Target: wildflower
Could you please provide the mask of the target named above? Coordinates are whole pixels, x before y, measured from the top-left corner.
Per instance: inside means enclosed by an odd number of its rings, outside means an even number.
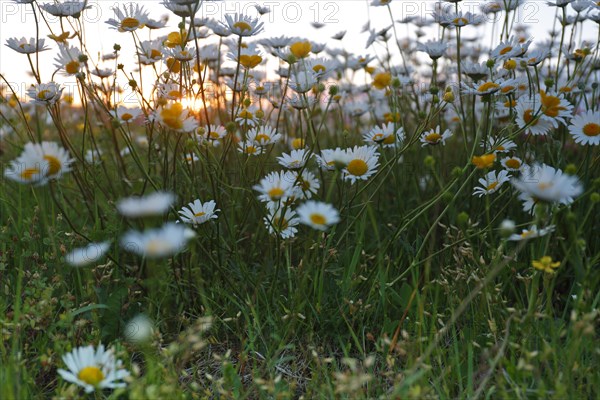
[[[376,88],[381,90],[386,88],[390,85],[391,81],[391,74],[388,72],[383,72],[376,74],[373,78],[373,86]]]
[[[139,58],[139,62],[144,65],[151,65],[163,58],[163,54],[164,48],[161,40],[157,39],[158,40],[146,41],[141,42],[137,50]]]
[[[6,40],[6,46],[19,53],[24,54],[32,54],[43,51],[50,49],[44,45],[45,39],[40,39],[36,42],[36,38],[30,38],[28,41],[24,36],[20,39],[14,38],[10,38]]]
[[[227,134],[227,130],[222,126],[212,125],[212,123],[209,127],[209,131],[206,134],[206,139],[213,141],[217,141],[223,139]]]
[[[480,197],[491,194],[499,190],[504,183],[509,181],[510,176],[507,171],[502,170],[497,175],[495,171],[488,172],[484,178],[479,179],[479,183],[483,186],[481,187],[475,187],[473,195],[478,195]]]
[[[121,105],[115,110],[110,110],[110,114],[117,120],[122,123],[128,123],[132,122],[142,115],[143,111],[139,108],[127,108]]]
[[[215,210],[216,205],[215,201],[211,200],[207,202],[202,203],[198,198],[188,204],[188,207],[183,207],[179,212],[180,218],[182,222],[194,225],[195,226],[202,224],[212,219],[218,218],[216,212],[220,211],[219,209]]]
[[[87,4],[87,0],[82,1],[74,0],[67,0],[69,1],[60,2],[48,3],[38,6],[43,10],[52,15],[58,17],[67,17],[80,18],[81,13],[84,9],[91,8]]]
[[[500,84],[492,81],[487,81],[481,84],[477,84],[474,86],[470,86],[464,83],[461,85],[463,86],[462,91],[463,93],[477,95],[481,96],[486,95],[492,94],[498,92],[501,88]]]
[[[447,128],[441,135],[440,132],[440,127],[439,125],[434,129],[426,131],[421,135],[420,140],[422,142],[422,146],[431,145],[444,144],[445,146],[445,141],[452,136],[452,132]]]
[[[189,17],[193,17],[199,9],[202,2],[198,0],[164,0],[160,3],[176,15],[183,18]]]
[[[280,141],[282,137],[275,129],[270,126],[266,125],[266,126],[257,127],[250,130],[247,134],[247,140],[251,141],[255,143],[260,146],[267,146],[276,143]]]
[[[304,149],[300,149],[296,150],[292,150],[290,154],[283,153],[281,157],[277,157],[278,162],[285,168],[293,170],[297,170],[303,168],[312,155],[308,150]]]
[[[277,203],[281,201],[284,202],[291,198],[295,197],[296,193],[296,187],[294,186],[295,180],[295,176],[290,172],[283,171],[279,172],[271,172],[265,177],[261,179],[259,184],[253,186],[253,189],[261,193],[258,199],[264,202],[272,202]]]
[[[263,149],[261,146],[257,145],[255,141],[250,140],[246,140],[248,141],[240,142],[238,146],[238,151],[245,154],[250,155],[257,156],[261,154],[262,154]]]
[[[169,209],[175,200],[175,195],[171,193],[158,191],[144,197],[134,196],[122,199],[117,204],[117,209],[123,216],[131,218],[136,218],[162,215],[168,212]]]
[[[331,171],[336,169],[341,170],[345,168],[348,164],[350,160],[347,151],[339,148],[334,149],[326,149],[322,150],[320,155],[316,155],[317,162],[322,169],[329,170]]]
[[[112,350],[105,351],[105,347],[100,343],[96,350],[91,345],[84,347],[78,347],[71,352],[63,355],[62,359],[69,370],[59,369],[57,371],[61,377],[67,381],[83,387],[86,393],[91,393],[98,389],[111,389],[125,387],[126,383],[121,381],[130,375],[128,371],[122,368],[122,361],[116,360]]]
[[[325,78],[331,76],[335,72],[339,65],[335,60],[334,60],[321,57],[317,58],[311,59],[305,61],[305,65],[306,69],[313,72],[318,79]]]
[[[501,43],[491,52],[491,56],[493,59],[506,60],[512,58],[518,57],[522,57],[527,51],[530,44],[531,44],[531,39],[524,42],[520,41],[518,37],[511,36],[507,41]]]
[[[296,212],[287,206],[284,213],[284,207],[280,206],[268,206],[268,213],[266,217],[264,217],[264,222],[270,234],[274,235],[278,235],[283,239],[293,238],[298,231],[296,227],[300,221]]]
[[[346,166],[343,170],[343,179],[348,180],[353,184],[358,180],[366,180],[374,174],[378,166],[378,159],[379,155],[377,152],[377,148],[373,146],[356,146],[352,149],[348,149],[346,153],[348,162]]]
[[[190,114],[188,110],[183,108],[182,104],[178,102],[174,102],[169,105],[161,106],[156,112],[154,117],[164,126],[178,132],[190,132],[194,130],[198,127],[198,121]]]
[[[316,176],[311,171],[304,170],[301,174],[297,171],[292,171],[293,177],[295,178],[295,182],[296,186],[302,194],[302,198],[306,199],[310,199],[317,192],[320,187],[320,183]]]
[[[536,164],[525,168],[521,177],[513,179],[512,183],[515,188],[521,192],[526,194],[537,200],[553,203],[570,204],[574,197],[578,196],[584,190],[577,177],[564,174],[561,170],[557,169],[545,164]]]
[[[565,99],[563,94],[546,94],[545,90],[540,90],[538,99],[541,106],[541,118],[543,118],[552,121],[554,127],[558,127],[556,121],[566,125],[565,119],[571,118],[571,113],[573,106]]]
[[[546,135],[553,126],[552,122],[545,119],[541,119],[538,112],[537,112],[533,102],[525,100],[519,100],[515,108],[516,116],[516,122],[519,128],[530,134],[535,136],[542,135]]]
[[[59,69],[63,69],[67,75],[74,75],[78,73],[83,66],[82,59],[83,55],[80,50],[74,47],[69,47],[62,45],[59,48],[59,56],[54,60],[58,63],[54,65]]]
[[[419,51],[426,52],[432,60],[436,60],[444,55],[448,47],[448,42],[440,40],[434,41],[428,41],[425,43],[417,43],[417,50]]]
[[[72,266],[76,267],[80,267],[88,265],[96,262],[101,259],[111,246],[109,240],[104,242],[94,243],[90,243],[86,246],[81,248],[77,248],[73,250],[65,256],[65,261]]]
[[[225,25],[232,33],[242,37],[246,37],[255,35],[262,32],[264,24],[257,19],[242,15],[236,13],[234,17],[229,14],[225,14],[225,17],[227,24]]]
[[[473,156],[472,159],[472,163],[479,169],[483,169],[488,168],[492,166],[496,159],[496,154],[494,153],[488,153],[490,154],[486,154],[479,156]]]
[[[505,153],[515,148],[516,148],[516,144],[511,140],[499,138],[497,139],[490,137],[487,143],[487,148],[497,154],[500,153]],[[485,143],[482,142],[481,146],[484,147]]]
[[[299,71],[293,78],[290,83],[291,88],[298,93],[305,93],[311,90],[318,82],[317,76],[311,71]]]
[[[380,145],[384,147],[396,147],[399,143],[403,141],[405,136],[402,126],[395,130],[395,124],[391,122],[383,125],[381,127],[377,126],[373,128],[367,133],[363,135],[363,139],[367,144]]]
[[[511,171],[520,171],[523,167],[524,164],[520,158],[514,156],[512,157],[508,157],[504,158],[501,160],[501,164],[506,170]]]
[[[238,124],[243,125],[256,126],[260,119],[256,114],[257,109],[253,107],[243,107],[238,113],[235,120]]]
[[[314,229],[325,231],[331,226],[337,224],[340,220],[338,210],[331,205],[326,203],[309,200],[298,207],[296,211],[298,213],[301,223],[309,226]]]
[[[507,238],[511,241],[516,241],[527,240],[535,238],[544,236],[554,231],[555,226],[551,225],[545,228],[543,228],[538,230],[537,225],[533,225],[527,229],[523,229],[521,234],[513,234]]]
[[[307,41],[297,41],[290,44],[290,53],[294,55],[296,58],[300,59],[305,58],[310,54],[312,47],[311,42]]]
[[[95,165],[99,165],[102,161],[102,151],[98,149],[88,149],[84,157],[85,161],[90,164]]]
[[[532,260],[532,266],[536,269],[542,271],[548,274],[554,274],[556,269],[560,266],[561,262],[558,261],[554,263],[552,257],[548,256],[544,256],[537,260]]]
[[[120,32],[132,32],[145,26],[149,16],[147,11],[142,7],[136,4],[134,8],[134,3],[131,3],[123,5],[123,11],[117,7],[112,7],[116,18],[111,18],[105,22]]]
[[[569,127],[569,131],[575,142],[584,145],[600,145],[600,112],[591,110],[589,110],[584,113],[576,116],[571,120],[571,124]]]
[[[185,247],[190,237],[188,230],[180,224],[172,223],[167,223],[160,228],[147,230],[143,232],[132,230],[126,233],[121,240],[121,246],[126,250],[137,254],[147,258],[158,258],[167,257],[182,251]]]
[[[55,104],[60,98],[62,94],[63,88],[60,87],[60,85],[53,82],[48,83],[44,83],[33,85],[28,89],[27,94],[32,99],[35,104],[46,105],[46,106]]]

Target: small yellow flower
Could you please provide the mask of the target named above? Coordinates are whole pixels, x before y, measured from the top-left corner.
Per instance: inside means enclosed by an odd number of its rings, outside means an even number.
[[[241,55],[239,60],[241,65],[248,69],[254,68],[262,62],[262,57],[258,55]]]
[[[388,72],[383,72],[375,75],[373,79],[373,86],[378,89],[384,89],[390,85],[391,81],[391,74]]]
[[[542,271],[549,274],[553,274],[555,271],[555,269],[559,267],[561,263],[560,261],[553,262],[552,257],[548,256],[544,256],[537,260],[532,260],[532,266],[536,269]]]
[[[298,41],[290,45],[290,50],[293,55],[298,58],[304,58],[308,56],[312,48],[311,42],[307,41]]]
[[[481,156],[475,156],[472,158],[472,162],[477,168],[482,169],[488,168],[492,166],[496,159],[496,157],[495,153],[488,153],[490,154],[485,154]]]

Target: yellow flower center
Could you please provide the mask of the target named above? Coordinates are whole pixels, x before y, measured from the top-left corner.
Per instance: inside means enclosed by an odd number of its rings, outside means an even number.
[[[494,189],[498,186],[498,182],[496,181],[497,182],[493,182],[488,185],[486,189],[489,191],[493,190]]]
[[[504,48],[500,50],[500,55],[504,55],[509,52],[513,50],[513,47],[511,46],[508,46],[504,47]]]
[[[253,118],[253,114],[249,111],[245,109],[238,114],[238,115],[240,118],[245,119],[251,119]]]
[[[310,215],[310,220],[313,224],[318,225],[325,225],[326,221],[326,219],[324,215],[316,213],[314,213]]]
[[[250,145],[245,148],[245,152],[248,154],[252,154],[256,153],[257,150],[255,146]]]
[[[78,379],[88,384],[93,386],[97,386],[104,379],[104,375],[98,367],[94,366],[89,366],[80,370],[78,374]]]
[[[264,142],[268,142],[270,139],[271,138],[267,135],[263,133],[259,133],[261,134],[256,135],[255,140],[260,143]]]
[[[199,213],[195,213],[194,216],[194,217],[198,217],[198,218],[203,216],[207,214],[204,212],[197,212]]]
[[[453,20],[453,23],[457,25],[464,25],[468,24],[468,20],[466,18],[462,17],[458,17]]]
[[[552,117],[557,117],[561,110],[566,110],[566,108],[560,105],[561,102],[559,98],[555,96],[547,95],[544,90],[540,91],[542,107],[542,112],[546,115]]]
[[[537,125],[537,118],[534,119],[533,114],[533,110],[531,109],[526,109],[523,115],[523,119],[526,124]]]
[[[292,145],[293,149],[299,149],[304,147],[304,140],[301,138],[295,138],[294,140],[293,138]]]
[[[508,85],[501,89],[501,92],[504,93],[504,94],[514,90],[515,88],[515,86]]]
[[[477,90],[480,92],[485,92],[497,89],[500,87],[499,85],[493,82],[487,82],[479,86]]]
[[[582,132],[587,136],[592,137],[598,136],[600,133],[600,125],[596,123],[589,123],[583,126]]]
[[[284,218],[282,218],[274,217],[272,225],[280,231],[282,231],[288,228],[289,225],[287,220]]]
[[[133,115],[129,113],[126,112],[121,115],[121,120],[126,121],[128,121],[132,119],[133,117]]]
[[[212,132],[209,132],[209,138],[214,140],[219,139],[220,136],[218,132],[214,131],[210,131]]]
[[[395,143],[396,139],[396,136],[393,134],[388,136],[383,140],[384,145],[385,144],[391,144]]]
[[[155,239],[148,242],[146,248],[146,253],[149,255],[159,255],[164,253],[169,248],[168,244],[161,240],[159,240]]]
[[[536,233],[532,230],[527,230],[529,231],[525,231],[520,234],[521,238],[525,239],[535,234]]]
[[[120,26],[122,30],[134,29],[140,26],[140,22],[139,20],[135,18],[128,17],[124,19],[121,22]]]
[[[313,66],[313,68],[312,68],[315,73],[325,72],[326,71],[326,67],[325,66],[321,64],[316,64],[318,65]]]
[[[278,187],[275,187],[268,191],[268,193],[269,197],[273,200],[277,200],[281,198],[283,196],[284,192],[284,190]]]
[[[520,168],[521,164],[521,163],[519,160],[515,159],[508,159],[507,161],[506,159],[505,165],[509,168],[513,169],[517,169]]]
[[[155,49],[151,49],[150,54],[150,58],[154,59],[155,58],[159,58],[163,55],[162,54],[159,50]]]
[[[233,26],[238,29],[242,32],[248,31],[252,31],[252,29],[251,25],[244,21],[237,21]]]
[[[307,57],[312,49],[312,44],[308,41],[299,41],[290,45],[290,50],[293,55],[298,58],[303,58]]]
[[[435,133],[429,133],[429,134],[425,136],[425,141],[426,141],[431,144],[437,144],[440,140],[442,136],[440,134],[433,132]]]
[[[180,98],[182,97],[182,93],[180,91],[176,90],[172,90],[167,93],[167,94],[169,97],[176,98]]]
[[[164,108],[160,113],[163,123],[169,127],[176,130],[183,128],[183,122],[181,119],[181,115],[183,111],[183,106],[179,103],[175,103],[169,108]]]
[[[487,154],[480,156],[475,156],[472,158],[472,162],[478,169],[488,168],[492,166],[497,156],[493,153],[489,153],[491,154]]]
[[[46,100],[48,93],[50,93],[50,90],[46,89],[43,90],[42,90],[37,94],[37,98],[40,100]]]
[[[65,69],[67,73],[72,75],[77,73],[78,72],[80,67],[80,63],[77,61],[71,61],[65,65]]]
[[[383,140],[384,139],[384,135],[381,133],[377,133],[372,136],[372,140],[375,142],[379,142]]]
[[[391,74],[388,72],[385,72],[381,73],[377,73],[373,79],[373,86],[377,88],[378,89],[383,89],[387,87],[391,82]]]
[[[552,187],[553,185],[552,183],[548,182],[541,182],[537,185],[540,190],[546,190]]]
[[[349,162],[347,166],[347,169],[349,173],[355,176],[361,176],[365,174],[368,170],[368,166],[366,162],[360,159],[354,159]]]
[[[25,180],[31,180],[33,176],[34,175],[39,173],[40,172],[39,169],[35,168],[27,168],[21,172],[20,177]]]
[[[515,100],[509,100],[503,103],[506,108],[512,108],[516,106],[517,105],[517,101]]]
[[[45,155],[44,158],[48,163],[49,169],[48,167],[47,175],[52,176],[58,173],[61,169],[61,163],[59,159],[53,156],[49,155]]]

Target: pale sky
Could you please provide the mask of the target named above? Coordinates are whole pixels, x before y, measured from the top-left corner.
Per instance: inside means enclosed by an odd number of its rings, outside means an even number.
[[[257,17],[254,4],[269,6],[273,11],[261,18],[265,23],[265,31],[255,38],[285,35],[303,37],[335,47],[343,47],[357,54],[373,54],[377,49],[365,49],[368,34],[360,31],[369,19],[373,28],[380,29],[389,26],[391,20],[386,7],[372,7],[366,0],[321,1],[235,1],[205,2],[197,17],[205,16],[224,21],[223,14],[239,12]],[[13,37],[35,37],[35,21],[30,5],[17,4],[10,0],[0,0],[0,73],[23,93],[35,81],[26,75],[29,68],[26,56],[17,53],[4,45],[7,39]],[[114,42],[121,44],[124,54],[134,54],[131,34],[119,33],[104,22],[115,15],[111,8],[131,1],[101,0],[88,0],[89,9],[84,12],[82,18],[85,23],[86,43],[93,56],[112,52]],[[555,9],[547,6],[544,1],[535,0],[525,3],[521,8],[516,20],[530,26],[532,36],[538,40],[547,39],[547,31],[552,27]],[[435,1],[407,1],[395,0],[391,2],[394,19],[398,20],[408,16],[431,17]],[[170,15],[167,28],[152,33],[154,38],[176,30],[178,18],[163,7],[158,0],[135,1],[149,10],[151,18],[158,19],[163,15]],[[54,62],[57,52],[57,44],[46,38],[46,44],[52,49],[39,54],[42,68],[42,82],[49,82],[55,69]],[[492,24],[488,22],[485,33],[473,27],[466,27],[463,32],[465,37],[489,35]],[[464,1],[459,4],[464,11],[478,12],[480,2]],[[331,36],[345,29],[347,33],[342,41],[332,40]],[[407,26],[396,24],[400,38],[407,36]],[[58,18],[51,17],[50,24],[59,32]],[[39,37],[45,37],[49,32],[43,22]],[[325,24],[318,31],[311,26],[312,21]],[[146,29],[140,33],[140,39],[147,39],[150,32]],[[55,80],[62,82],[74,79],[58,75]],[[410,33],[414,39],[415,26],[410,24]],[[112,67],[115,65],[100,63],[101,67]],[[64,28],[68,31],[74,31],[69,27]],[[423,41],[434,37],[426,36]]]

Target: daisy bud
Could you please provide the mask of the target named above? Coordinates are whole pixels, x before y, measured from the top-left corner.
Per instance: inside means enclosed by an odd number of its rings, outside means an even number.
[[[600,194],[598,193],[593,193],[590,195],[590,199],[592,203],[596,203],[600,202]]]
[[[437,95],[433,95],[432,99],[432,103],[434,104],[438,104],[439,102],[440,101],[438,96]]]
[[[568,164],[565,169],[565,173],[569,175],[575,175],[577,172],[577,166],[571,163],[572,164]]]
[[[425,166],[426,166],[429,168],[433,168],[435,165],[435,160],[433,156],[429,155],[425,157],[424,162]]]
[[[442,196],[443,202],[448,204],[452,201],[454,197],[453,193],[446,191]]]
[[[503,64],[504,69],[509,70],[513,70],[515,69],[517,65],[516,61],[511,59],[512,60],[508,60]]]
[[[438,93],[439,89],[437,86],[431,86],[429,90],[430,94],[435,95]]]
[[[118,44],[114,44],[113,49],[116,53],[117,52],[121,50],[121,46]]]
[[[566,214],[566,217],[567,221],[573,223],[577,221],[577,216],[574,212],[570,211]]]
[[[455,98],[454,94],[450,88],[447,88],[443,96],[443,100],[446,102],[450,103],[454,102]]]
[[[121,63],[117,65],[117,69],[122,70],[124,68],[124,64],[121,64]]]
[[[335,85],[329,87],[329,95],[334,96],[338,94],[339,92],[339,87]]]
[[[463,211],[457,215],[456,222],[459,227],[464,229],[465,228],[468,226],[469,216],[466,212]]]
[[[505,238],[513,234],[515,230],[516,226],[515,227],[515,222],[509,219],[506,219],[501,222],[500,227],[500,232],[501,236]]]
[[[455,178],[460,178],[458,177],[462,176],[463,172],[462,168],[458,167],[454,167],[454,168],[451,173],[452,177]]]
[[[226,129],[229,134],[230,132],[230,134],[235,132],[237,128],[235,122],[228,122],[225,126]]]
[[[549,77],[544,80],[544,85],[545,83],[546,87],[552,87],[554,84],[554,79],[550,77]]]
[[[247,99],[244,99],[243,104],[245,107],[249,107],[251,104],[251,100],[249,98],[245,98]]]
[[[591,88],[594,90],[597,89],[599,85],[598,86],[598,82],[594,82],[591,84]]]
[[[137,83],[134,79],[130,79],[128,83],[131,88],[135,90],[137,87]]]
[[[260,110],[258,110],[255,112],[255,116],[260,119],[264,117],[264,111]]]
[[[491,59],[490,59],[486,62],[486,66],[489,68],[493,68],[495,64],[495,60]]]
[[[398,78],[394,78],[392,81],[392,87],[397,88],[401,87],[401,83],[399,79]]]

